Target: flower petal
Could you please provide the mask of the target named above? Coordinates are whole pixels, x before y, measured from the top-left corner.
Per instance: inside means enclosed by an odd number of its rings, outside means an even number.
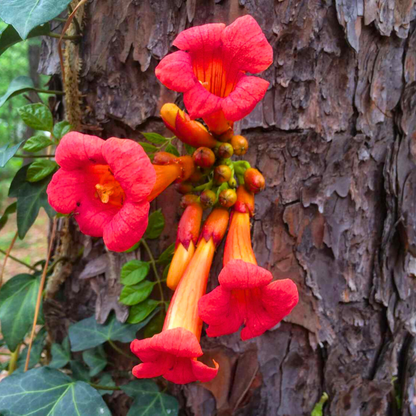
[[[173,43],[173,45],[182,50],[191,52],[191,53],[203,51],[207,53],[211,52],[220,46],[221,40],[221,36],[226,26],[222,23],[212,23],[193,27],[183,31],[177,36]]]
[[[273,63],[273,50],[266,38],[261,28],[252,16],[247,15],[237,19],[230,25],[225,28],[221,37],[224,49],[223,55],[228,62],[228,68],[235,67],[244,72],[258,73],[268,68]]]
[[[100,138],[95,136],[85,135],[78,132],[68,132],[61,140],[56,150],[55,158],[58,165],[67,170],[81,169],[94,164],[106,164],[102,154],[102,147],[105,141]]]
[[[119,139],[113,137],[105,141],[102,152],[106,162],[109,166],[116,179],[120,184],[126,195],[126,199],[136,203],[146,199],[150,193],[156,181],[156,174],[149,158],[141,146],[137,143],[128,139]]]
[[[194,87],[188,91],[184,93],[184,103],[188,111],[191,118],[196,118],[203,117],[221,109],[221,106],[224,99],[215,95],[206,90],[199,82],[194,85]]]
[[[159,81],[169,89],[180,92],[184,92],[192,88],[197,81],[192,68],[192,61],[191,56],[187,53],[182,51],[178,51],[165,56],[159,63],[155,70],[155,74]]]
[[[227,119],[233,121],[240,120],[250,113],[264,96],[269,85],[269,82],[260,78],[252,76],[242,76],[236,85],[235,89],[222,101],[222,109]]]
[[[119,252],[124,251],[130,248],[140,240],[146,230],[148,222],[148,215],[150,204],[146,201],[139,203],[135,203],[126,201],[124,205],[104,227],[103,232],[104,241],[109,250]]]
[[[169,370],[172,366],[174,362],[174,358],[172,355],[159,353],[158,355],[158,359],[153,362],[149,363],[143,363],[133,367],[132,372],[135,377],[140,378],[151,378],[161,376]]]

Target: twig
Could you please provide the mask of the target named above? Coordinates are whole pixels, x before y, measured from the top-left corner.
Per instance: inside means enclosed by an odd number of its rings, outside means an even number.
[[[98,390],[120,390],[122,389],[118,386],[105,386],[96,384],[89,382],[88,384],[94,388]]]
[[[10,254],[7,256],[12,260],[34,271],[37,271],[37,269],[29,264],[15,257]],[[0,253],[7,255],[7,252],[1,249],[0,248]]]
[[[62,50],[62,41],[66,32],[68,28],[75,16],[76,11],[84,4],[85,4],[87,0],[81,0],[79,4],[77,5],[69,16],[64,26],[59,39],[58,44],[58,52],[60,61],[62,77],[63,84],[65,85],[65,73],[63,57]]]
[[[50,37],[55,38],[66,40],[77,40],[81,39],[81,36],[79,35],[69,36],[63,36],[56,33],[51,32],[46,35],[46,36]]]
[[[0,277],[0,288],[2,287],[3,281],[3,277],[5,270],[7,261],[10,256],[10,253],[14,245],[18,235],[18,232],[16,232],[5,254],[5,259],[4,257],[3,265]]]
[[[42,93],[56,95],[65,95],[65,91],[53,90],[41,89],[37,88],[34,90],[38,93]]]
[[[49,155],[17,155],[17,154],[12,157],[25,158],[51,158],[55,157],[55,154]]]
[[[48,266],[51,255],[53,245],[55,237],[57,222],[57,217],[55,217],[53,221],[53,225],[51,234],[49,247],[47,256],[45,264],[43,270],[39,287],[34,317],[31,335],[29,341],[25,367],[24,371],[26,372],[28,369],[30,358],[31,349],[35,334],[35,331],[39,313],[42,297],[43,290],[45,283]]]
[[[156,262],[149,247],[147,243],[144,239],[141,239],[140,242],[144,247],[150,259],[150,262],[152,266],[157,282],[159,289],[161,300],[163,302],[164,302],[164,298],[163,289],[158,271],[157,272]]]

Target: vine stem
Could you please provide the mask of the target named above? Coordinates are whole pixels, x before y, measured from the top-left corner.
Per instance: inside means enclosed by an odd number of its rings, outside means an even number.
[[[49,32],[46,36],[50,37],[55,38],[66,40],[77,40],[81,39],[81,37],[80,35],[76,35],[72,36],[64,35],[63,36],[59,34],[51,32]]]
[[[110,345],[115,351],[124,356],[130,359],[138,359],[135,356],[131,355],[130,355],[126,353],[120,348],[111,340],[108,340],[108,341]]]
[[[22,158],[52,158],[56,156],[54,154],[50,155],[18,155],[17,154],[13,156],[15,157]]]
[[[32,329],[29,341],[27,354],[24,371],[25,373],[28,369],[30,358],[31,350],[35,334],[35,331],[39,313],[42,297],[42,295],[45,283],[47,271],[48,271],[48,266],[51,255],[56,232],[57,222],[57,217],[55,217],[53,221],[53,225],[50,240],[46,261],[43,270],[39,287],[33,323]]]
[[[8,375],[10,375],[16,370],[17,366],[17,362],[19,357],[21,344],[19,343],[16,348],[14,352],[11,353],[10,358],[8,369]]]
[[[13,248],[14,245],[18,235],[18,232],[16,232],[8,248],[4,259],[1,273],[0,278],[0,288],[2,287],[3,281],[3,277],[5,270],[8,258],[10,257],[10,253]]]
[[[156,262],[150,249],[150,248],[147,243],[144,239],[139,240],[144,247],[150,259],[150,262],[156,278],[159,289],[161,300],[163,302],[164,302],[164,298],[163,289],[158,271],[157,272]]]
[[[10,254],[7,256],[12,260],[34,271],[37,271],[37,269],[29,264],[15,257]],[[0,253],[7,255],[7,252],[1,249],[0,248]]]
[[[88,384],[94,388],[98,390],[120,390],[122,389],[118,386],[105,386],[96,384],[89,382]]]

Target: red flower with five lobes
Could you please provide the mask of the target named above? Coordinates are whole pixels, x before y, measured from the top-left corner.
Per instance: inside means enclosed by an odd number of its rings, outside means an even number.
[[[81,231],[85,234],[95,237],[103,237],[106,245],[111,251],[123,251],[129,248],[139,241],[147,227],[149,206],[148,198],[155,184],[156,174],[148,157],[141,146],[133,140],[113,138],[106,140],[76,132],[70,132],[64,136],[56,150],[56,162],[62,167],[54,175],[47,189],[49,203],[56,211],[65,214],[73,213]]]
[[[198,302],[205,292],[210,269],[216,247],[226,232],[229,217],[227,209],[214,209],[205,222],[197,248],[177,288],[171,301],[162,332],[150,338],[141,340],[134,340],[131,344],[131,351],[144,362],[132,368],[133,375],[139,378],[149,378],[162,376],[169,381],[179,384],[184,384],[196,381],[206,382],[212,380],[217,375],[218,367],[214,360],[215,368],[209,367],[196,359],[204,354],[199,343],[202,326],[202,322],[198,315]]]
[[[158,65],[155,72],[158,79],[169,89],[184,93],[184,102],[191,118],[204,118],[211,131],[218,135],[224,133],[229,126],[227,121],[233,122],[241,119],[250,113],[263,97],[270,83],[260,78],[246,75],[247,72],[257,74],[268,68],[273,63],[273,51],[261,29],[253,17],[247,15],[237,19],[227,27],[223,24],[208,24],[191,28],[180,33],[172,43],[180,50],[166,56]]]
[[[179,223],[176,243],[174,255],[170,266],[167,278],[167,285],[170,289],[175,290],[181,278],[194,254],[196,245],[199,235],[202,218],[203,209],[199,203],[195,202],[187,206],[183,214]]]
[[[202,320],[208,324],[207,332],[208,336],[212,337],[235,333],[243,324],[244,327],[241,332],[241,339],[246,340],[261,335],[267,330],[273,327],[289,314],[298,301],[298,292],[295,284],[289,279],[272,281],[273,277],[271,273],[257,264],[251,243],[250,232],[250,215],[254,208],[254,197],[241,186],[238,190],[238,201],[234,207],[225,247],[223,262],[224,266],[218,278],[220,285],[207,295],[203,296],[199,302],[199,313]]]

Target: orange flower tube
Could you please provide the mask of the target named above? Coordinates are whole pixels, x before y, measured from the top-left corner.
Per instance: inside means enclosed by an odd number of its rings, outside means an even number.
[[[222,208],[213,210],[205,222],[197,248],[172,298],[162,331],[151,338],[142,340],[134,340],[131,344],[131,351],[144,362],[133,368],[133,374],[138,378],[149,378],[162,376],[169,381],[179,384],[184,384],[196,381],[206,382],[211,380],[217,375],[218,365],[214,362],[215,367],[210,367],[197,360],[203,353],[199,342],[201,334],[202,322],[198,314],[198,302],[205,292],[211,266],[215,250],[225,234],[229,217],[228,211]]]
[[[298,301],[298,292],[295,284],[289,279],[272,281],[273,277],[271,273],[258,265],[251,245],[250,228],[250,217],[254,209],[254,195],[248,192],[243,186],[239,186],[237,193],[237,202],[234,206],[225,248],[223,262],[224,267],[218,278],[220,285],[207,295],[203,296],[199,302],[199,313],[202,320],[208,324],[207,334],[212,337],[234,333],[242,326],[241,337],[243,341],[260,335],[273,327],[289,314]]]
[[[195,202],[186,207],[179,223],[176,244],[175,251],[169,270],[167,278],[167,286],[173,290],[175,290],[181,278],[193,256],[198,238],[201,224],[203,211],[201,206],[199,203]]]
[[[171,103],[167,103],[162,108],[160,114],[166,126],[183,142],[197,148],[202,146],[212,148],[216,146],[217,142],[214,138],[201,123],[193,120],[183,111],[176,105]]]
[[[170,185],[176,180],[180,182],[186,180],[194,173],[195,167],[192,158],[189,156],[176,157],[168,154],[169,156],[163,158],[163,164],[153,164],[156,174],[156,182],[150,194],[147,199],[149,202],[154,199]]]

